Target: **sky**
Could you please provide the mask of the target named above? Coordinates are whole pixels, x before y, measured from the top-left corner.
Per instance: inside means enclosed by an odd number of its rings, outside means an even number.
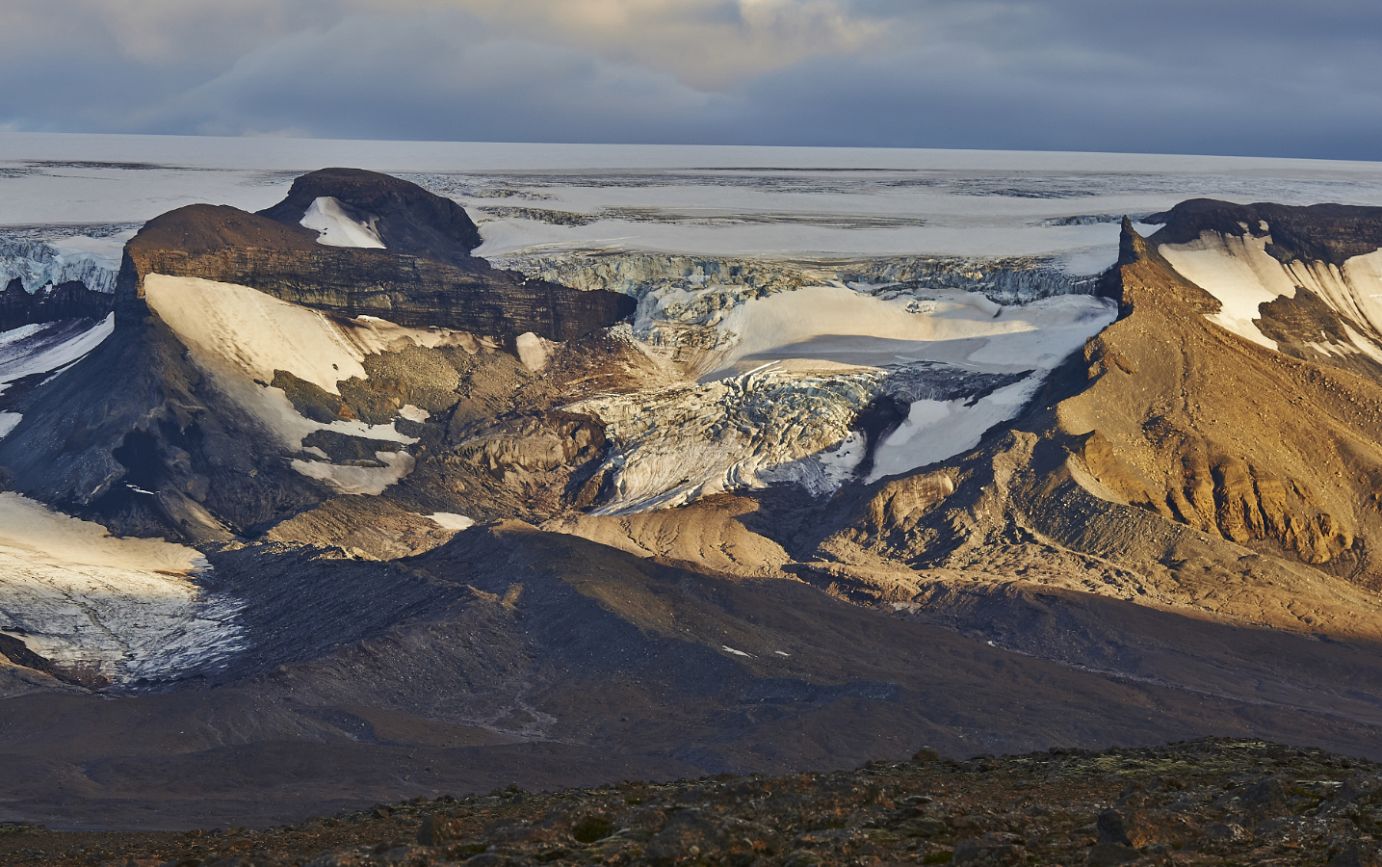
[[[0,30],[0,129],[431,140],[888,146],[1224,154],[1382,160],[1382,4],[1372,0],[732,0],[4,0]]]

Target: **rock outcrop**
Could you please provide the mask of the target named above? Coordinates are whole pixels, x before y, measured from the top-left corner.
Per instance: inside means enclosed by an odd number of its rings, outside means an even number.
[[[386,248],[396,253],[464,265],[472,260],[472,251],[481,244],[480,232],[462,207],[450,199],[435,195],[415,184],[384,174],[349,168],[328,168],[304,175],[295,180],[286,199],[259,214],[290,226],[298,226],[316,201],[323,198],[335,199],[346,214],[371,225]]]
[[[225,206],[194,205],[173,211],[149,222],[127,246],[117,287],[118,305],[134,312],[139,311],[143,279],[150,274],[200,278],[248,286],[287,301],[348,316],[373,315],[401,324],[420,327],[439,326],[510,339],[529,331],[556,341],[578,338],[626,318],[634,309],[633,298],[610,292],[584,292],[490,267],[481,259],[442,261],[389,250],[343,248],[318,245],[313,231]]]
[[[14,277],[0,294],[0,331],[10,330],[24,325],[70,319],[87,319],[98,320],[105,317],[113,308],[114,296],[108,293],[92,291],[83,282],[71,281],[31,293],[26,290],[21,279]]]
[[[1242,205],[1213,199],[1194,199],[1181,203],[1165,213],[1147,218],[1151,223],[1165,223],[1149,240],[1155,245],[1193,242],[1206,232],[1229,236],[1271,237],[1266,250],[1281,262],[1318,261],[1338,266],[1354,256],[1370,254],[1382,248],[1382,209],[1376,207],[1323,204],[1303,207],[1264,203]]]

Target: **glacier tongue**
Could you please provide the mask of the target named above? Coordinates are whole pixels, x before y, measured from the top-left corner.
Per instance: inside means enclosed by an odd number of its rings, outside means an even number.
[[[1070,271],[1064,258],[1031,256],[994,258],[931,256],[887,256],[853,260],[833,259],[813,262],[770,258],[730,258],[639,252],[574,251],[581,255],[540,253],[494,257],[493,264],[582,289],[606,289],[639,296],[682,288],[692,290],[709,286],[734,286],[750,297],[825,282],[844,283],[864,291],[926,291],[949,290],[979,293],[998,303],[1014,304],[1057,295],[1095,293],[1098,277]]]
[[[0,630],[24,641],[28,648],[76,674],[94,674],[121,682],[170,679],[213,662],[240,647],[240,627],[234,622],[239,605],[229,598],[205,595],[192,580],[209,567],[197,551],[158,539],[112,538],[103,526],[64,515],[17,494],[0,492]]]
[[[618,513],[679,505],[713,493],[780,483],[795,483],[815,495],[829,495],[850,479],[904,472],[971,449],[988,429],[1017,415],[1053,368],[1116,317],[1113,302],[1088,295],[1055,295],[1008,307],[981,293],[910,283],[846,284],[818,268],[757,263],[725,269],[699,267],[643,284],[631,336],[648,352],[682,373],[683,384],[586,399],[569,408],[601,419],[615,450],[603,467],[613,492],[600,511]],[[872,406],[894,414],[865,430],[863,419]],[[628,279],[635,260],[619,256],[616,272]]]

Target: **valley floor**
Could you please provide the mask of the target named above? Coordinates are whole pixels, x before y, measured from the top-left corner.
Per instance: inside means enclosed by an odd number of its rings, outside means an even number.
[[[0,826],[0,860],[7,864],[296,865],[607,863],[611,864],[1023,864],[1190,864],[1373,865],[1382,863],[1382,768],[1372,763],[1256,741],[1202,740],[1154,748],[1102,752],[1058,750],[1021,756],[949,761],[924,748],[909,762],[874,762],[854,771],[774,777],[725,775],[691,781],[534,793],[511,788],[462,799],[416,800],[264,831],[233,829],[164,834],[54,832],[31,826]]]

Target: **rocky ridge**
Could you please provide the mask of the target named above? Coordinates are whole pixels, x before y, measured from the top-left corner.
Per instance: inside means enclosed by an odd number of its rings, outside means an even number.
[[[1377,382],[1327,364],[1305,362],[1255,346],[1206,319],[1218,302],[1181,276],[1149,244],[1125,225],[1122,260],[1107,278],[1108,291],[1118,296],[1124,313],[1055,378],[1027,416],[968,457],[930,472],[886,482],[842,526],[814,542],[829,559],[882,571],[899,560],[921,567],[1023,574],[1025,580],[1163,604],[1190,605],[1288,628],[1311,629],[1327,621],[1340,631],[1376,635],[1376,572],[1371,548],[1379,537],[1377,433],[1382,416],[1382,393]],[[1298,614],[1302,594],[1310,595],[1309,616]],[[1284,418],[1310,419],[1310,426],[1281,425]],[[1205,588],[1186,594],[1190,581]]]
[[[390,251],[320,246],[310,230],[226,207],[190,206],[152,220],[127,246],[117,288],[120,304],[137,306],[145,276],[152,274],[199,278],[248,286],[284,300],[346,316],[375,315],[402,325],[453,328],[511,340],[527,331],[556,341],[576,338],[616,322],[632,313],[633,302],[625,296],[606,292],[581,292],[491,268],[483,260],[470,257],[461,240],[444,260]]]
[[[30,293],[21,279],[16,277],[0,293],[0,332],[32,324],[78,319],[101,320],[113,310],[113,294],[90,290],[84,282],[68,281]]]

